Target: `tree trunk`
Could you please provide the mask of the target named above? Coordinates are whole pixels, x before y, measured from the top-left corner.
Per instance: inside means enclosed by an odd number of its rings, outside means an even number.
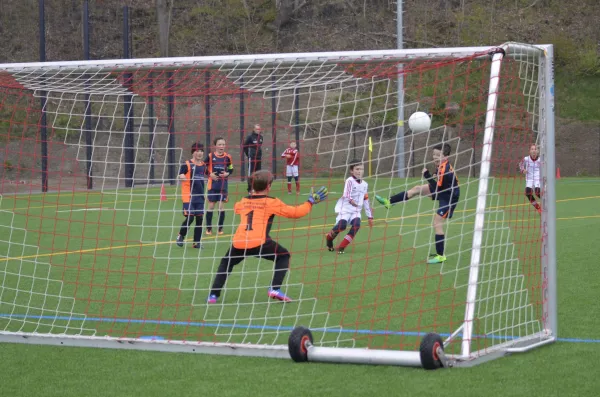
[[[277,0],[276,3],[277,11],[276,18],[274,23],[276,28],[279,29],[287,23],[291,17],[294,9],[294,0]]]
[[[171,17],[171,12],[174,0],[156,0],[156,7],[157,17],[159,28],[159,35],[160,57],[169,57],[169,37]]]
[[[307,4],[307,0],[276,0],[277,15],[274,24],[277,29],[279,29],[288,23],[296,12],[305,5]]]

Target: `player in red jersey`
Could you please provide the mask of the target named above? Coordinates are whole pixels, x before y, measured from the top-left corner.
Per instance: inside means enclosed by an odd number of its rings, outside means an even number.
[[[288,194],[292,194],[292,177],[294,178],[296,186],[296,194],[300,194],[299,173],[299,161],[300,157],[299,152],[296,147],[296,142],[292,141],[287,149],[282,153],[281,157],[286,159],[286,172],[287,182]]]

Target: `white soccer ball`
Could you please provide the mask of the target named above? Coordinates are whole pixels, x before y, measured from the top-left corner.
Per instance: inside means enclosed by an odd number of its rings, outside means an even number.
[[[408,124],[413,133],[419,133],[430,130],[431,125],[431,119],[427,113],[418,111],[414,113],[409,117]]]

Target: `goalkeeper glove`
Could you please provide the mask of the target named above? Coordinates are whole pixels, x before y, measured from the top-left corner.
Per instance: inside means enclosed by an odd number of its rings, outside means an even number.
[[[316,204],[326,199],[328,195],[328,191],[326,187],[324,185],[320,188],[315,192],[314,193],[314,188],[311,188],[311,192],[309,195],[308,201],[312,204]]]

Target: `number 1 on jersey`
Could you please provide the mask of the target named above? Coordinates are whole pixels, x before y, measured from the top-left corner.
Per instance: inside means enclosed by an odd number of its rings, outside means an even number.
[[[253,217],[254,209],[247,214],[247,224],[246,229],[247,231],[251,231],[253,230],[252,227]]]

